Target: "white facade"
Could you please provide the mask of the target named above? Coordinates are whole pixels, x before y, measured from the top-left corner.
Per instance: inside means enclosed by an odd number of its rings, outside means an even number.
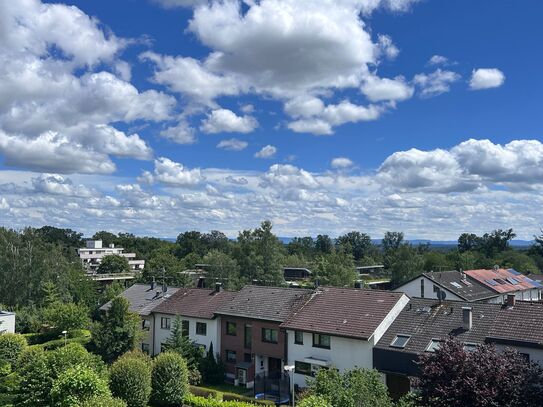
[[[0,333],[14,333],[15,331],[15,314],[10,312],[0,311]]]
[[[498,344],[494,344],[497,350],[503,351],[508,348],[513,349],[524,355],[528,355],[530,361],[538,363],[543,368],[543,349],[528,347],[517,346]]]
[[[446,296],[445,300],[450,301],[465,301],[455,294],[453,292],[435,284],[435,282],[428,278],[422,275],[420,277],[408,282],[393,290],[393,291],[398,292],[403,292],[409,296],[409,297],[420,298],[437,299],[437,293],[434,289],[434,287],[439,287],[441,290],[446,292]]]
[[[189,329],[189,339],[200,345],[204,346],[207,352],[212,342],[214,353],[220,352],[220,317],[213,319],[208,319],[187,317],[180,315],[179,317],[181,321],[188,321]],[[153,355],[160,353],[162,346],[171,336],[176,316],[171,314],[153,313],[151,317],[154,317],[154,327],[150,329],[154,332],[154,345],[151,336],[149,344],[153,349]],[[196,333],[197,323],[206,324],[206,334],[204,335]],[[169,318],[170,329],[162,328],[162,318]]]
[[[102,260],[102,258],[108,255],[118,255],[127,258],[131,271],[140,271],[144,269],[145,264],[145,260],[139,260],[135,259],[136,255],[135,253],[125,253],[124,248],[116,247],[112,244],[106,248],[102,247],[102,240],[88,240],[86,243],[86,248],[82,248],[78,249],[78,254],[86,269],[90,272],[94,273],[98,268]]]
[[[313,333],[307,332],[303,332],[303,344],[295,344],[295,330],[287,330],[288,365],[297,365],[296,361],[311,365],[311,369],[314,373],[321,367],[333,367],[342,371],[355,368],[360,368],[373,369],[373,347],[379,340],[409,301],[408,297],[404,295],[398,301],[376,329],[373,334],[368,340],[349,338],[337,336],[330,336],[330,345],[329,349],[313,346]],[[294,384],[302,387],[306,387],[306,380],[312,376],[298,373],[299,369],[294,372]]]

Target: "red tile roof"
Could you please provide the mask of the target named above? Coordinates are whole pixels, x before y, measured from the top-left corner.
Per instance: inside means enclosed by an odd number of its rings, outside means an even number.
[[[205,289],[191,288],[193,289],[180,288],[176,293],[153,309],[153,312],[157,312],[196,318],[213,319],[214,315],[218,308],[231,301],[235,296],[237,292],[225,291],[215,292],[215,290],[209,289]]]
[[[476,280],[490,289],[498,293],[506,293],[527,290],[537,288],[527,277],[519,273],[514,273],[507,269],[500,269],[494,270],[478,269],[476,270],[468,270],[463,272],[468,275],[468,276]],[[510,281],[516,281],[519,283],[514,284]]]
[[[321,287],[304,306],[290,316],[281,326],[282,328],[312,332],[367,340],[371,337],[376,329],[404,294],[396,292],[360,289]]]

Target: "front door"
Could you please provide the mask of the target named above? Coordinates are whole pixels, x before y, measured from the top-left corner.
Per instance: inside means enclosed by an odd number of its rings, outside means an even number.
[[[281,359],[276,358],[268,357],[268,373],[271,377],[271,375],[281,373]]]

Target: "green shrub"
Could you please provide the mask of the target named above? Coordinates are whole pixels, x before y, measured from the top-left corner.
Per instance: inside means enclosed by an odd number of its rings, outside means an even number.
[[[51,352],[48,352],[49,364],[53,377],[57,377],[67,369],[79,365],[87,367],[95,371],[100,375],[105,376],[107,372],[104,362],[96,355],[89,353],[80,343],[68,343],[66,346],[60,347]]]
[[[44,343],[38,346],[45,350],[54,350],[62,347],[66,344],[70,344],[74,343],[86,347],[90,343],[91,339],[88,337],[75,337],[77,338],[65,339],[57,339],[50,341]]]
[[[215,390],[211,389],[204,388],[196,386],[190,386],[190,391],[193,395],[208,398],[214,398],[212,399],[222,400],[222,394]]]
[[[27,342],[25,338],[20,334],[9,333],[0,334],[0,360],[10,364],[13,370],[21,353],[25,350],[27,346]]]
[[[151,393],[151,380],[152,370],[150,358],[142,353],[131,352],[124,355],[113,364],[110,369],[110,388],[113,395],[125,401],[128,407],[144,407],[148,404]]]
[[[126,402],[122,400],[108,396],[95,396],[86,400],[79,405],[79,407],[127,407]]]
[[[158,406],[172,406],[181,404],[184,398],[188,393],[188,369],[185,360],[178,354],[174,352],[164,352],[159,354],[155,360],[152,373],[152,402]]]
[[[110,396],[110,392],[106,381],[93,370],[87,367],[80,365],[69,369],[60,374],[53,384],[51,392],[51,396],[54,406],[63,407],[77,407],[82,402],[94,396]]]
[[[298,407],[332,407],[332,404],[331,404],[325,399],[319,396],[312,395],[305,398],[298,403]]]
[[[43,312],[43,321],[50,326],[54,332],[59,333],[63,331],[76,330],[88,328],[90,322],[88,309],[85,306],[72,303],[66,303],[56,302],[47,307]]]
[[[256,405],[253,403],[237,401],[221,401],[214,399],[201,397],[189,394],[184,398],[184,404],[191,407],[253,407]]]
[[[53,379],[49,364],[48,355],[40,348],[27,348],[21,355],[18,362],[18,368],[17,373],[21,380],[16,398],[16,405],[21,406],[35,407],[50,406],[50,395]]]

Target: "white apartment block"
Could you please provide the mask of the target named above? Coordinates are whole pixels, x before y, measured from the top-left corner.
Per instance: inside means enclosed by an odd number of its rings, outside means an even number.
[[[140,271],[144,269],[145,264],[145,260],[136,260],[136,253],[125,253],[123,247],[117,247],[113,244],[111,244],[107,247],[103,247],[102,240],[87,240],[85,248],[78,249],[78,254],[86,269],[90,273],[95,274],[103,258],[108,255],[118,255],[127,258],[131,271]]]

